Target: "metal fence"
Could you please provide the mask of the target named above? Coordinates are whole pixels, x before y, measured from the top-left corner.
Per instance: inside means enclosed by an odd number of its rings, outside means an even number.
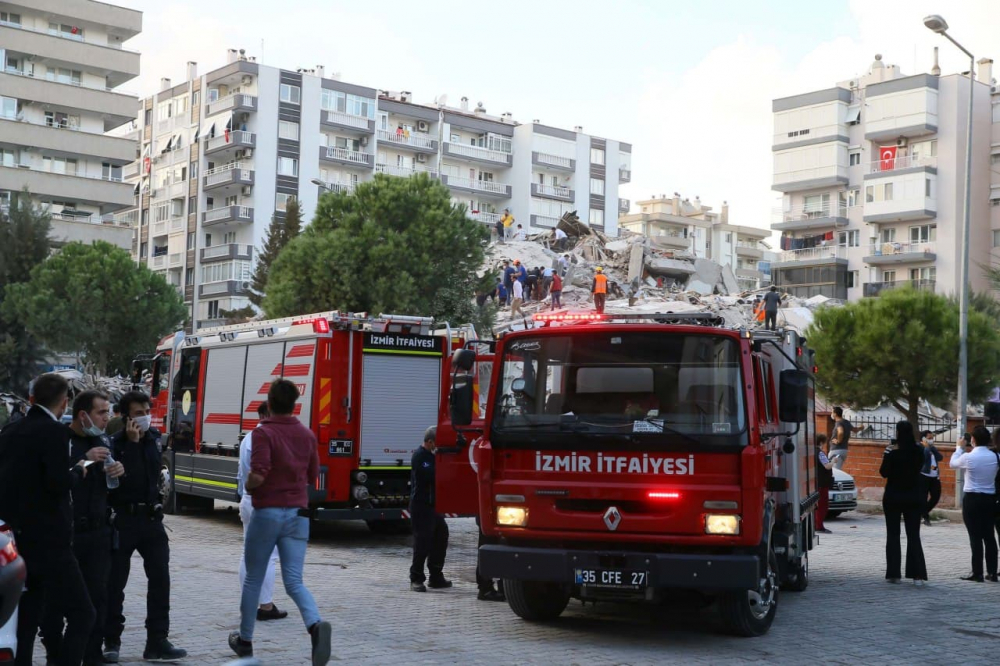
[[[888,441],[895,438],[896,425],[899,419],[892,417],[872,417],[868,416],[860,417],[856,416],[851,421],[853,428],[851,435],[852,439],[881,440]],[[935,434],[935,441],[945,443],[956,443],[957,429],[957,422],[940,419],[927,419],[918,421],[919,424],[915,430],[915,436],[919,443],[920,433],[928,429]]]

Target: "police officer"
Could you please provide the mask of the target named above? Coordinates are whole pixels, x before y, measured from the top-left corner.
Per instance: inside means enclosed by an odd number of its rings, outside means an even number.
[[[422,446],[414,451],[411,461],[411,498],[409,507],[414,537],[414,547],[412,564],[410,569],[411,591],[426,592],[428,587],[439,589],[452,587],[452,582],[444,578],[442,571],[446,554],[449,533],[445,518],[435,511],[435,469],[436,427],[432,426],[425,431]],[[424,566],[426,561],[429,579],[425,587]]]
[[[110,414],[109,400],[105,394],[97,391],[85,391],[73,399],[70,443],[70,462],[74,464],[82,460],[92,460],[99,463],[90,467],[87,474],[72,491],[73,519],[73,549],[83,575],[88,594],[96,612],[96,618],[85,649],[83,665],[92,666],[102,663],[101,647],[107,600],[107,589],[112,549],[112,537],[107,500],[109,479],[118,479],[125,471],[120,462],[106,463],[110,450],[110,439],[105,433]],[[58,664],[62,639],[64,609],[54,604],[46,607],[41,627],[48,661]]]
[[[114,458],[123,464],[125,472],[118,487],[110,492],[109,501],[115,514],[115,526],[118,532],[118,546],[112,557],[107,618],[104,639],[105,644],[104,661],[110,663],[118,663],[125,618],[123,614],[124,592],[128,580],[132,554],[137,550],[142,558],[148,581],[146,626],[147,639],[142,659],[153,661],[175,661],[187,656],[186,651],[175,647],[168,641],[170,584],[169,567],[169,543],[162,523],[163,509],[159,496],[160,452],[158,444],[160,433],[151,427],[150,400],[145,393],[135,391],[124,394],[120,402],[120,411],[124,420],[124,429],[111,439]]]

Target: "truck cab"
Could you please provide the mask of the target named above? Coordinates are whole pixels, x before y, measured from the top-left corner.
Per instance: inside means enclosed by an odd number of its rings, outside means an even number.
[[[805,343],[794,331],[775,333],[729,329],[715,314],[561,315],[538,317],[534,327],[500,336],[490,361],[479,360],[471,350],[459,350],[452,359],[451,420],[454,428],[474,427],[467,384],[482,374],[476,366],[488,361],[492,366],[485,416],[468,457],[476,462],[476,506],[486,543],[478,551],[482,575],[502,579],[512,611],[528,620],[549,620],[562,613],[570,599],[660,601],[680,589],[718,600],[728,629],[739,635],[761,635],[769,629],[777,609],[779,586],[801,590],[808,581],[808,551],[813,545],[812,511],[818,498],[811,441],[812,395]],[[465,458],[440,459],[439,470]]]

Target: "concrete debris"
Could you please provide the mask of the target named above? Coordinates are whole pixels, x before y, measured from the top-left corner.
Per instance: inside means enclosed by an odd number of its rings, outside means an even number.
[[[738,282],[731,266],[727,264],[722,266],[722,273],[721,277],[723,285],[728,293],[733,294],[740,291]]]

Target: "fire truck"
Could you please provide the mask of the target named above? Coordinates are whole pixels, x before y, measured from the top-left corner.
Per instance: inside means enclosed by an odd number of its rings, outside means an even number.
[[[808,556],[815,543],[813,512],[819,498],[814,457],[814,368],[806,340],[791,330],[775,332],[726,328],[721,317],[710,313],[606,315],[568,313],[536,316],[533,326],[499,335],[492,347],[481,351],[472,346],[454,351],[447,425],[459,434],[454,445],[438,449],[439,511],[478,514],[485,543],[478,551],[482,575],[502,579],[510,609],[525,620],[542,621],[559,617],[571,599],[660,602],[672,597],[716,602],[727,629],[736,635],[757,636],[768,632],[778,607],[779,589],[801,591],[808,585]],[[485,413],[478,418],[477,384],[484,388]]]
[[[398,529],[407,527],[411,452],[420,444],[425,428],[437,424],[453,348],[475,333],[468,326],[453,331],[446,323],[437,328],[431,318],[394,315],[370,316],[329,312],[199,330],[194,336],[178,332],[161,340],[154,355],[135,360],[132,374],[151,395],[154,426],[163,431],[163,489],[166,511],[212,507],[214,500],[236,501],[239,443],[258,423],[258,411],[273,380],[284,377],[297,383],[300,395],[295,415],[316,434],[319,442],[320,472],[315,488],[310,488],[310,502],[315,519],[364,519],[374,529]]]

